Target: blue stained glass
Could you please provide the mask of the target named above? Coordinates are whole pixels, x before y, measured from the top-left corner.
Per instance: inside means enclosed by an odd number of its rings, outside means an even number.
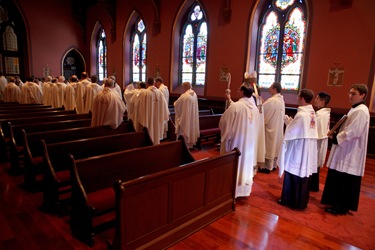
[[[194,10],[190,17],[192,21],[201,20],[203,16],[203,14],[201,10],[199,5],[196,5],[194,8]]]
[[[145,29],[145,26],[142,19],[140,21],[139,19],[138,26],[138,30],[141,34]]]
[[[284,10],[293,4],[295,0],[276,0],[275,2],[275,6],[282,10]]]

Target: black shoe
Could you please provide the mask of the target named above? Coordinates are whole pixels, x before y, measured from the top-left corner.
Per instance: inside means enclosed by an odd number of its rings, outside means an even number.
[[[337,209],[335,209],[331,207],[329,208],[325,208],[325,211],[331,214],[336,215],[338,214],[336,210]]]
[[[260,168],[260,170],[259,168],[257,172],[260,173],[265,173],[269,174],[271,171],[267,169],[263,168]]]

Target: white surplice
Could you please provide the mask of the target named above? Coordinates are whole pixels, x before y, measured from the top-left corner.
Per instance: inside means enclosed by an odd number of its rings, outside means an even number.
[[[92,109],[93,105],[93,101],[96,95],[101,91],[102,91],[102,87],[99,84],[95,83],[89,83],[86,88],[85,94],[84,97],[85,102],[84,107],[84,113],[88,113],[93,110]]]
[[[282,147],[278,158],[279,176],[281,177],[284,172],[284,170],[296,176],[303,178],[308,177],[312,174],[317,172],[317,142],[318,136],[316,122],[316,115],[312,105],[307,105],[298,107],[297,113],[293,119],[290,119],[285,131]]]
[[[257,142],[254,149],[254,154],[256,155],[258,164],[261,164],[265,162],[265,155],[266,151],[265,138],[264,114],[263,108],[262,101],[259,95],[257,93],[259,92],[254,92],[253,97],[252,95],[251,100],[257,108],[259,113],[259,119],[256,125],[258,126],[257,130],[258,132],[259,133],[255,134]]]
[[[221,148],[220,152],[223,153],[228,152],[236,148],[240,149],[241,154],[239,158],[237,178],[236,197],[244,196],[248,196],[250,195],[253,182],[254,168],[257,164],[257,156],[254,154],[257,141],[254,137],[258,132],[258,126],[260,115],[258,108],[254,104],[252,97],[248,98],[244,97],[235,102],[231,102],[229,107],[223,114],[220,120],[219,126],[221,130]]]
[[[162,95],[166,98],[165,99],[168,107],[169,105],[169,91],[167,86],[162,83],[161,83],[158,89],[164,94]],[[166,138],[167,137],[168,127],[168,123],[165,123],[164,126],[164,133],[163,138]]]
[[[353,108],[348,112],[346,121],[341,126],[337,137],[338,145],[333,144],[331,149],[329,158],[327,164],[328,167],[337,171],[357,176],[362,176],[364,175],[367,150],[368,135],[369,131],[370,116],[369,111],[366,105],[361,104],[354,108]]]
[[[77,85],[77,83],[76,82],[72,82],[68,84],[65,89],[65,99],[64,104],[65,110],[72,110],[76,109],[76,98],[75,93]]]
[[[328,146],[328,138],[327,134],[330,129],[330,115],[331,109],[329,108],[322,108],[316,111],[316,120],[318,136],[318,142],[317,140],[318,150],[318,167],[322,167],[324,164],[326,157]]]
[[[78,114],[80,114],[84,113],[84,106],[85,102],[84,101],[84,97],[86,90],[87,85],[90,83],[87,79],[85,79],[77,83],[77,85],[75,89],[76,105],[76,109]]]
[[[42,103],[43,98],[43,94],[41,89],[36,83],[32,82],[26,82],[21,89],[20,103],[25,104],[38,104]]]
[[[164,124],[168,122],[169,118],[169,110],[165,99],[162,93],[159,89],[154,86],[150,86],[146,90],[139,92],[141,93],[138,98],[136,102],[136,106],[137,118],[140,125],[147,128],[151,138],[154,144],[160,144],[160,140],[163,139],[164,131]]]
[[[175,114],[175,124],[176,128],[175,132],[178,138],[181,134],[183,136],[188,147],[188,148],[192,148],[196,143],[199,137],[199,119],[198,100],[196,94],[191,88],[184,93],[174,102]]]
[[[45,82],[42,87],[43,95],[43,104],[48,106],[49,105],[53,106],[52,105],[52,88],[54,84],[55,83],[49,82]]]
[[[94,99],[92,114],[92,120],[91,125],[92,127],[97,126],[105,126],[103,125],[109,126],[115,130],[123,121],[123,116],[126,109],[124,103],[120,97],[119,99],[118,93],[113,89],[108,87],[104,87],[102,91],[98,93]]]
[[[283,140],[284,121],[285,111],[285,104],[283,96],[278,93],[271,97],[266,100],[263,104],[264,119],[265,133],[265,148],[266,146],[265,159],[273,161],[279,155]]]
[[[9,82],[5,88],[4,93],[4,101],[7,102],[19,102],[21,91],[19,87],[13,82]]]
[[[66,85],[64,82],[57,82],[57,83],[53,85],[51,93],[52,97],[52,107],[55,108],[59,108],[63,106],[64,106],[65,95],[65,91]]]

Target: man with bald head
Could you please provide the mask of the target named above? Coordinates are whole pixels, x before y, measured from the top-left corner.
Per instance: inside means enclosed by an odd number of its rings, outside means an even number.
[[[117,93],[114,89],[114,80],[110,78],[105,80],[104,89],[95,96],[93,105],[92,116],[92,120],[91,127],[98,126],[105,126],[103,125],[109,126],[113,129],[115,129],[123,122],[123,118],[126,108],[124,103]]]
[[[189,148],[193,148],[197,141],[200,135],[199,122],[199,118],[198,101],[196,93],[192,90],[190,82],[183,82],[182,85],[185,91],[174,103],[175,113],[175,123],[176,129],[175,131],[178,139],[179,135],[183,136],[188,147]]]

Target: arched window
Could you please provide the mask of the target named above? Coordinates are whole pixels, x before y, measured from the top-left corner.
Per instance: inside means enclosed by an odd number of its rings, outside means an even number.
[[[12,5],[12,1],[3,2],[0,3],[0,69],[7,77],[12,76],[19,76],[24,77],[25,72],[26,68],[27,49],[25,43],[20,43],[20,41],[24,41],[26,32],[25,33],[24,25],[16,8]]]
[[[186,20],[183,25],[181,38],[180,43],[180,53],[179,74],[179,78],[180,82],[190,82],[194,86],[205,86],[206,65],[207,43],[207,34],[208,36],[206,17],[199,4],[195,3],[186,17]]]
[[[266,7],[261,17],[258,34],[258,51],[257,63],[258,83],[260,87],[268,88],[274,81],[280,82],[284,90],[299,90],[301,82],[301,78],[303,69],[304,54],[306,35],[306,13],[304,0],[272,0]]]
[[[97,72],[99,80],[102,81],[107,75],[107,52],[106,39],[106,35],[104,29],[101,29],[98,34],[97,43]]]
[[[131,82],[146,81],[146,46],[147,38],[146,29],[144,23],[142,19],[138,18],[134,25],[132,34],[131,39],[131,58],[132,64],[130,76]]]

